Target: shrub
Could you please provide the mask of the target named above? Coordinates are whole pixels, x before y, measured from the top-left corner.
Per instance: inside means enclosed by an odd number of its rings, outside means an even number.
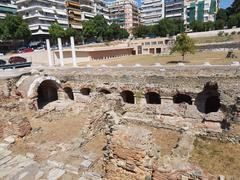
[[[232,31],[231,34],[231,35],[235,35],[236,33],[236,31]]]
[[[224,35],[224,31],[219,31],[218,33],[218,37],[219,35],[220,37]]]
[[[230,34],[228,33],[224,33],[225,36],[228,36]]]
[[[239,35],[240,35],[240,31],[236,33],[238,34]]]

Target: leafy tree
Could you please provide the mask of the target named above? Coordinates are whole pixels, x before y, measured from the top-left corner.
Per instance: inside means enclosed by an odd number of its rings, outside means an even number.
[[[129,34],[126,29],[121,28],[119,33],[119,37],[120,39],[124,39],[128,38]]]
[[[155,30],[156,35],[160,36],[165,37],[168,35],[175,35],[176,31],[176,25],[175,25],[173,20],[167,19],[163,19],[161,20],[160,20],[158,24],[156,26]]]
[[[232,15],[240,12],[240,0],[235,0],[232,4],[230,8],[228,8],[229,15]]]
[[[7,15],[5,19],[0,21],[0,39],[3,40],[10,40],[17,41],[15,40],[25,39],[23,40],[30,38],[31,34],[31,32],[28,26],[24,20],[19,16],[13,15]]]
[[[191,53],[191,54],[195,53],[195,46],[193,40],[188,36],[186,35],[188,34],[183,33],[178,36],[177,37],[175,42],[172,48],[171,49],[171,54],[175,52],[179,52],[182,56],[182,60],[184,61],[185,60],[185,56],[187,53]]]
[[[106,36],[108,40],[119,39],[120,37],[121,28],[118,24],[114,23],[110,24],[107,28]]]
[[[106,38],[106,30],[108,25],[106,19],[101,15],[96,15],[93,19],[95,32],[98,39],[103,40]]]
[[[64,38],[65,36],[66,35],[64,30],[63,27],[62,27],[57,23],[53,23],[49,28],[49,32],[50,36],[54,39],[52,40],[56,40],[58,38]]]
[[[203,23],[204,27],[204,30],[207,31],[214,30],[215,28],[215,23],[210,21],[206,22]]]
[[[92,19],[83,23],[83,34],[84,38],[88,38],[86,39],[90,38],[95,37],[97,33],[96,33],[94,21]]]
[[[224,29],[225,23],[225,21],[220,19],[218,20],[216,20],[214,26],[215,24],[215,29],[217,30]]]
[[[150,28],[148,26],[142,25],[140,25],[134,28],[133,29],[133,34],[135,37],[139,37],[140,38],[141,37],[142,38],[149,34],[150,32]]]
[[[222,20],[226,22],[227,22],[228,18],[228,11],[225,9],[219,9],[219,10],[216,15],[216,20]]]
[[[240,11],[239,13],[231,15],[229,18],[228,25],[229,28],[232,28],[234,26],[240,27]]]
[[[204,31],[204,27],[205,29],[204,24],[204,23],[200,21],[194,21],[190,23],[190,27],[193,31],[194,32],[199,32]]]
[[[70,38],[71,36],[75,37],[77,34],[78,33],[77,30],[70,27],[66,29],[65,32],[65,36],[66,38]]]

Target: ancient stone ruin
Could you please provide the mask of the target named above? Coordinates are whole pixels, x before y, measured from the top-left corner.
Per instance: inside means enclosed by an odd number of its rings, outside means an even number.
[[[47,70],[37,69],[14,78],[0,81],[1,99],[0,136],[2,140],[0,147],[0,179],[127,179],[178,179],[182,180],[191,179],[212,179],[239,178],[230,164],[229,171],[223,172],[216,168],[208,169],[202,161],[196,161],[198,143],[208,141],[213,143],[220,142],[230,146],[238,146],[240,139],[239,129],[240,115],[240,70],[238,66],[194,67],[180,67],[169,67],[162,71],[157,67],[118,68],[81,68],[51,69]],[[206,152],[212,153],[211,149],[204,148]],[[208,163],[214,162],[214,157]]]

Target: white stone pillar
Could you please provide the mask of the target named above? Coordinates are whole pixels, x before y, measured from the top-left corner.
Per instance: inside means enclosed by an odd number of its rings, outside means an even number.
[[[52,61],[51,50],[50,43],[49,39],[46,39],[46,44],[47,48],[48,58],[49,66],[51,67],[53,65]]]
[[[63,58],[63,51],[61,38],[58,38],[58,42],[59,54],[59,58],[61,67],[65,66],[64,65]]]
[[[72,55],[73,66],[77,66],[76,59],[76,53],[75,48],[74,37],[71,36],[70,39],[71,43]]]

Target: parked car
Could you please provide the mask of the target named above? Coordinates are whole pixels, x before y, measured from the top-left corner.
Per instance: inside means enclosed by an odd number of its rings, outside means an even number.
[[[9,60],[9,61],[10,64],[23,63],[28,61],[24,58],[19,56],[13,56],[15,57],[11,57]]]
[[[33,52],[34,51],[33,48],[26,48],[21,52],[24,53]]]
[[[7,62],[1,59],[0,60],[0,65],[5,65],[6,63]]]
[[[29,48],[23,47],[18,49],[18,53],[24,53],[33,52],[33,48]]]

